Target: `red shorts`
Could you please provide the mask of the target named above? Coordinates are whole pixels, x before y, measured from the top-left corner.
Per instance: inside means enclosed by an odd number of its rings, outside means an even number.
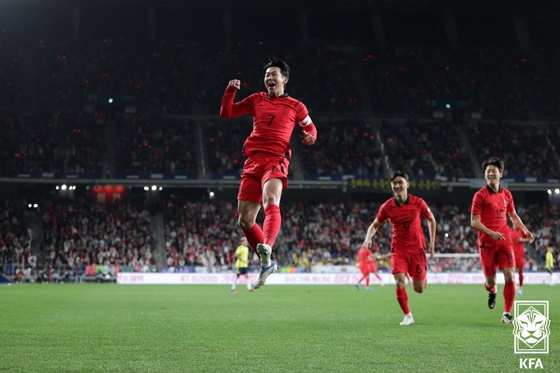
[[[373,273],[377,272],[376,266],[375,262],[367,262],[365,263],[361,263],[359,267],[362,274],[365,275],[370,274],[368,273]]]
[[[237,199],[240,200],[262,203],[262,192],[265,182],[271,179],[277,178],[282,180],[283,186],[282,192],[288,185],[288,170],[290,161],[288,157],[266,156],[259,155],[250,157],[245,160],[241,177],[241,181]]]
[[[512,246],[510,240],[498,240],[491,246],[487,244],[479,248],[479,255],[483,272],[485,276],[495,276],[498,267],[501,270],[510,267],[515,267],[515,258]]]
[[[391,255],[392,274],[399,273],[403,273],[407,274],[415,281],[420,281],[425,279],[427,274],[427,259],[425,250],[421,249],[416,253],[411,253],[393,252]]]
[[[514,252],[515,261],[515,265],[518,270],[523,270],[524,268],[525,261],[524,258],[524,252]]]

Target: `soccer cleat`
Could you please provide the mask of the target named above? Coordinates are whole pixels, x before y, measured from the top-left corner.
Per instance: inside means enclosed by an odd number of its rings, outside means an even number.
[[[256,281],[254,285],[254,289],[258,289],[265,284],[267,278],[270,274],[274,273],[277,269],[276,263],[274,261],[270,260],[270,265],[266,267],[262,265],[261,270],[259,276]]]
[[[496,301],[497,292],[497,288],[496,287],[496,292],[492,293],[492,292],[489,293],[488,298],[488,306],[491,310],[492,309],[495,307]]]
[[[521,297],[522,295],[522,289],[521,287],[517,287],[516,293],[517,297]]]
[[[355,284],[356,290],[360,290],[360,285],[359,284]]]
[[[370,291],[371,290],[370,287],[366,287],[365,289],[366,291]]]
[[[512,316],[508,313],[504,313],[501,319],[501,322],[504,323],[512,323]]]
[[[415,323],[414,319],[411,313],[410,313],[406,315],[405,316],[403,320],[400,324],[401,325],[410,325]]]
[[[237,291],[237,289],[231,289],[232,294],[233,293],[236,293]]]
[[[271,252],[272,250],[270,246],[264,243],[258,243],[257,246],[256,250],[260,257],[261,261],[261,265],[264,267],[268,267],[270,266],[270,262]]]
[[[251,293],[256,292],[254,288],[251,289],[247,291]]]

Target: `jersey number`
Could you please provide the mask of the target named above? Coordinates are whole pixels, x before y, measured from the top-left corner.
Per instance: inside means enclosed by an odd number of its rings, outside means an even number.
[[[274,120],[276,115],[270,114],[269,115],[271,118],[267,125],[268,126],[270,126],[273,121]]]

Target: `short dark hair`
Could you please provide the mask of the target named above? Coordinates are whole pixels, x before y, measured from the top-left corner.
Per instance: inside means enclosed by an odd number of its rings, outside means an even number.
[[[276,67],[280,68],[282,75],[289,77],[291,70],[287,63],[284,61],[278,58],[273,56],[268,60],[267,64],[264,65],[263,70],[265,73],[268,68],[272,67]]]
[[[504,163],[500,158],[496,157],[491,157],[483,161],[482,166],[482,170],[485,171],[488,166],[492,165],[498,168],[501,174],[502,173],[503,173],[505,166],[504,168]]]
[[[409,179],[409,176],[404,171],[396,170],[398,171],[393,171],[391,175],[390,181],[392,182],[396,177],[403,177],[408,183]]]

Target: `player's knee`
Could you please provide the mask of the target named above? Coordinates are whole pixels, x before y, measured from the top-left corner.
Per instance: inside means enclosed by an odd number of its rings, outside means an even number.
[[[243,231],[249,230],[254,224],[254,222],[247,219],[241,216],[240,216],[238,220],[238,224]]]

